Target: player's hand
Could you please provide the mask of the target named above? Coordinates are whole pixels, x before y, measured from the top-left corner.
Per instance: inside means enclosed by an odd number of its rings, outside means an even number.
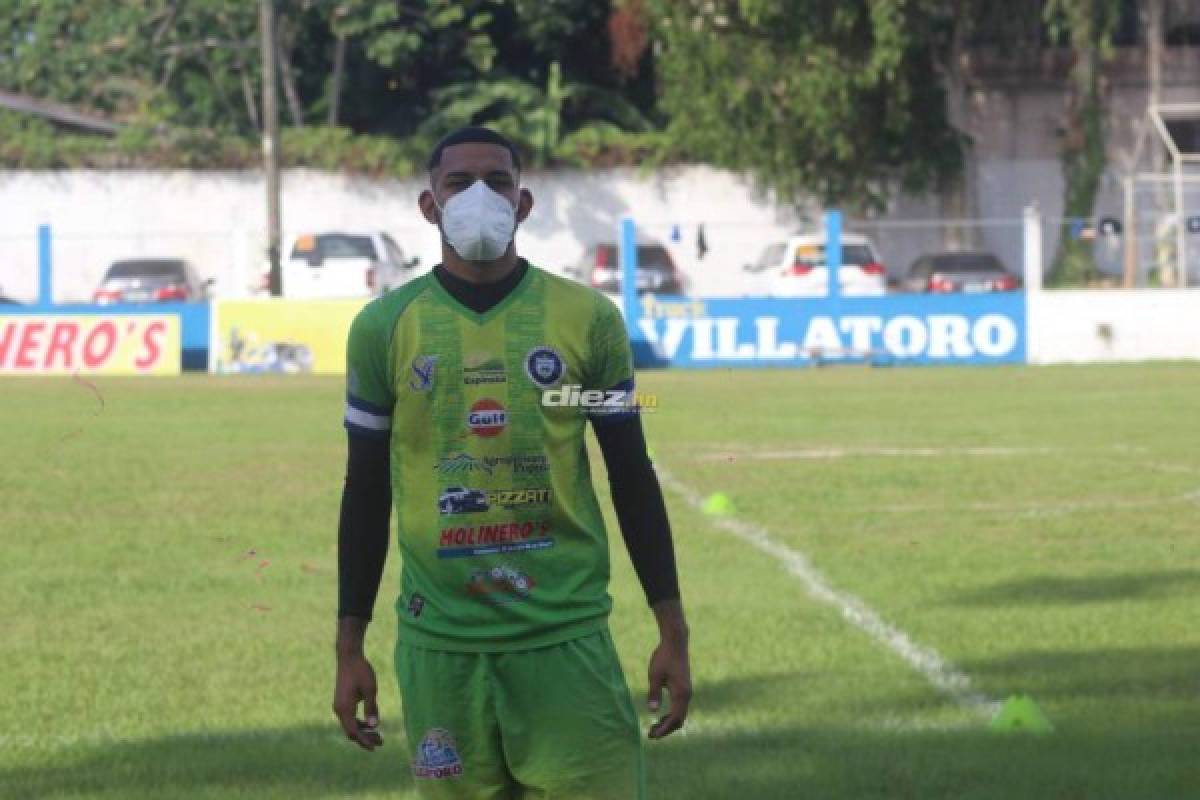
[[[652,725],[648,733],[650,739],[660,739],[681,728],[685,721],[692,692],[687,644],[686,639],[679,641],[663,639],[651,656],[648,673],[648,708],[653,712],[657,712],[661,706],[663,688],[667,690],[669,699],[667,712]]]
[[[377,685],[374,670],[363,654],[338,655],[333,706],[333,711],[339,720],[347,737],[365,750],[372,751],[384,743],[378,731],[379,715],[376,699]],[[361,721],[356,715],[361,701],[365,718]]]

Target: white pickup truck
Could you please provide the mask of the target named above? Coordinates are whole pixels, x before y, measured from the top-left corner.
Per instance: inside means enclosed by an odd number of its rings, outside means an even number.
[[[334,231],[299,235],[282,263],[282,296],[297,299],[326,299],[374,297],[402,285],[417,274],[419,257],[406,258],[404,252],[389,234],[379,231],[361,233]]]

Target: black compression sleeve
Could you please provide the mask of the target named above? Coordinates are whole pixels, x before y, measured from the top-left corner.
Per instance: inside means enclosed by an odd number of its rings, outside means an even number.
[[[593,426],[607,468],[613,502],[621,532],[637,575],[650,605],[680,596],[672,537],[662,492],[654,469],[648,455],[640,416],[632,416],[624,419],[598,421]]]
[[[370,620],[388,551],[391,506],[390,463],[390,449],[388,440],[378,440],[350,434],[348,438],[348,461],[341,506],[338,536],[338,617],[351,616]]]

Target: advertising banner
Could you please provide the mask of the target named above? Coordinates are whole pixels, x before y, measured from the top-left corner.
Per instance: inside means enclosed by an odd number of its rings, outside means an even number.
[[[181,338],[179,316],[171,314],[138,314],[120,315],[92,314],[21,314],[0,314],[0,374],[52,375],[57,374],[150,375],[178,375],[181,370]]]
[[[1026,359],[1026,305],[1024,292],[999,292],[983,294],[908,294],[873,297],[813,298],[725,298],[703,299],[641,295],[631,334],[638,366],[705,367],[760,366],[795,366],[815,363],[858,362],[881,364],[976,364],[1025,363]]]
[[[214,371],[226,373],[293,373],[344,374],[346,341],[351,322],[364,304],[365,300],[321,300],[301,301],[278,299],[217,301],[212,312],[211,364]]]

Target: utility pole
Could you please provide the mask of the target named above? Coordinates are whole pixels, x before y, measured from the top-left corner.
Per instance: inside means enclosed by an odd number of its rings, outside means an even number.
[[[262,144],[266,179],[269,274],[269,289],[271,296],[279,296],[281,292],[281,196],[279,156],[279,129],[275,45],[275,17],[274,0],[260,0],[260,18],[261,52],[263,78],[262,95],[263,117]]]

